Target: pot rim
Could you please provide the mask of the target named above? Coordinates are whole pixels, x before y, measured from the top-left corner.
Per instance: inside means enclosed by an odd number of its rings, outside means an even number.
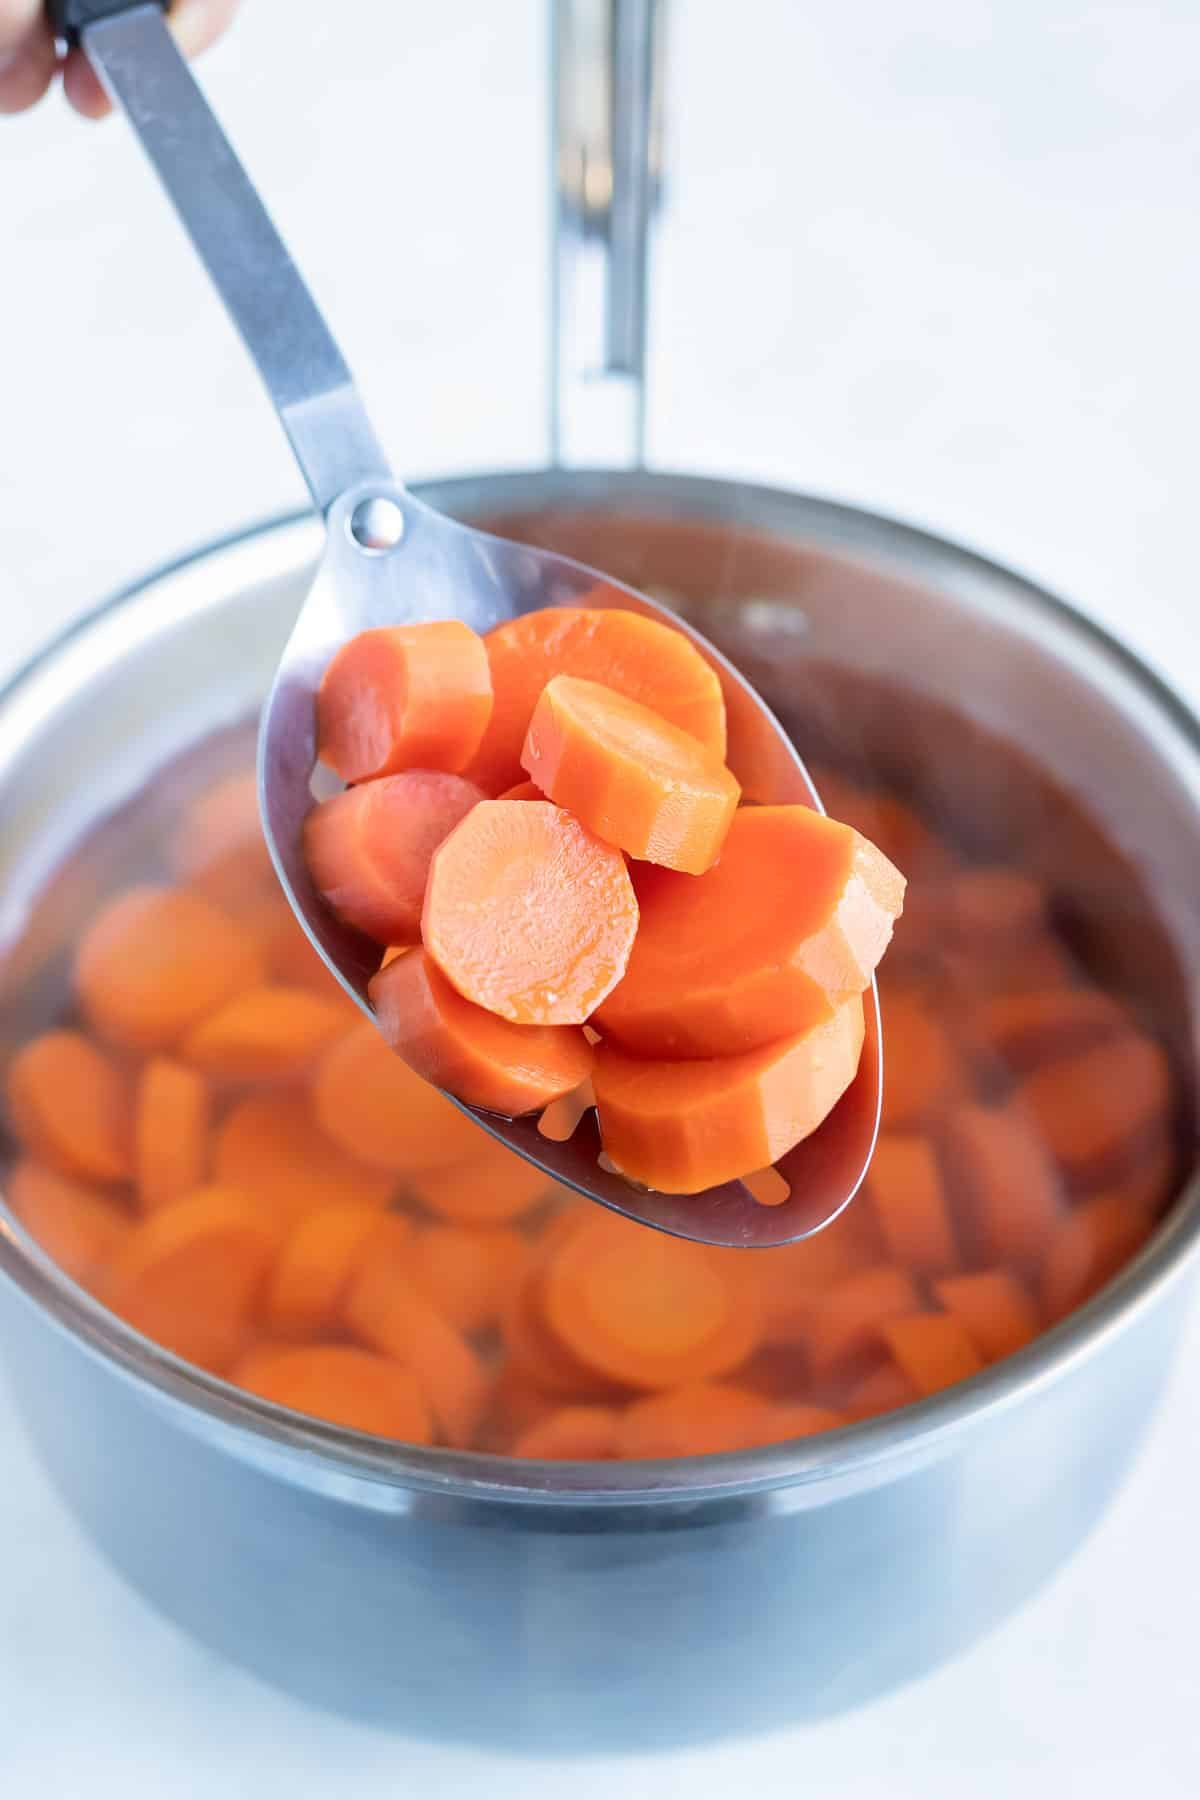
[[[743,1497],[799,1487],[830,1491],[882,1479],[897,1466],[938,1457],[960,1433],[1057,1382],[1134,1322],[1173,1285],[1200,1244],[1200,1170],[1194,1172],[1150,1241],[1095,1298],[1019,1352],[970,1379],[912,1406],[818,1436],[744,1451],[657,1461],[569,1463],[522,1460],[491,1453],[414,1448],[304,1417],[245,1393],[144,1338],[68,1279],[0,1201],[0,1271],[56,1326],[123,1376],[210,1425],[291,1459],[297,1453],[327,1470],[396,1488],[473,1500],[601,1505]],[[745,524],[795,529],[798,513],[832,528],[818,547],[850,558],[877,555],[894,564],[897,545],[919,552],[929,578],[955,568],[1018,590],[1033,607],[1050,613],[1116,660],[1200,754],[1200,720],[1158,674],[1102,626],[1026,577],[932,532],[869,510],[785,489],[654,471],[528,470],[421,483],[418,491],[449,510],[474,512],[573,497],[582,509],[633,500],[711,515],[713,502],[736,494],[746,507]],[[257,522],[203,544],[120,587],[30,656],[0,687],[0,710],[16,698],[26,683],[104,620],[166,579],[252,544],[310,534],[317,523],[312,512],[293,512]]]

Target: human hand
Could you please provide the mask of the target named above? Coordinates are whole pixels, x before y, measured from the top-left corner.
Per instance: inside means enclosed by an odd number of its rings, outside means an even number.
[[[41,0],[0,0],[0,113],[15,113],[35,104],[60,72],[68,101],[84,116],[97,119],[109,110],[109,104],[96,77],[81,50],[72,47],[64,58],[59,58]],[[207,48],[227,27],[240,0],[173,0],[169,15],[169,24],[182,51],[190,58]]]

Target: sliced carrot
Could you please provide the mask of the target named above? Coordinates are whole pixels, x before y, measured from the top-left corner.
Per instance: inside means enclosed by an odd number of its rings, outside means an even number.
[[[880,1329],[887,1320],[919,1309],[920,1299],[912,1278],[903,1270],[883,1265],[849,1274],[823,1294],[807,1314],[805,1341],[813,1373],[820,1379],[853,1364],[854,1358],[878,1344]]]
[[[302,987],[335,1001],[343,1007],[350,1021],[356,1016],[354,1005],[305,933],[287,901],[277,891],[256,896],[251,904],[238,910],[238,922],[251,934],[271,980],[290,987]]]
[[[497,1324],[508,1298],[525,1276],[533,1253],[528,1242],[516,1232],[506,1227],[477,1228],[438,1224],[419,1227],[414,1234],[408,1269],[412,1281],[453,1326],[469,1334]]]
[[[86,1018],[102,1036],[122,1047],[146,1052],[174,1047],[188,1030],[239,992],[264,980],[262,961],[251,934],[202,896],[187,890],[144,886],[131,888],[108,904],[93,921],[80,944],[75,967],[76,988]]]
[[[956,1003],[973,1024],[973,1013],[991,997],[1022,994],[1040,990],[1072,990],[1080,975],[1065,947],[1046,930],[1026,939],[993,947],[965,948],[942,942],[924,973],[932,993]]]
[[[533,1460],[567,1460],[580,1461],[611,1460],[619,1455],[618,1444],[621,1427],[620,1416],[614,1408],[594,1405],[577,1405],[557,1409],[529,1426],[517,1436],[510,1449],[513,1456]]]
[[[897,1365],[923,1396],[928,1396],[980,1372],[984,1364],[964,1326],[956,1318],[941,1314],[927,1313],[892,1319],[881,1324],[880,1334]]]
[[[711,867],[720,854],[741,794],[736,779],[700,742],[639,703],[597,683],[560,674],[547,683],[534,710],[522,754],[522,765],[553,803],[568,809],[601,839],[642,860],[697,875]]]
[[[493,794],[520,780],[522,749],[534,708],[547,682],[557,674],[581,677],[609,687],[646,706],[702,742],[717,762],[725,760],[725,709],[718,677],[683,633],[659,621],[648,619],[622,608],[548,607],[496,627],[485,639],[495,703],[480,750],[464,772]]]
[[[385,1357],[346,1345],[317,1344],[293,1348],[255,1349],[238,1363],[229,1378],[237,1385],[286,1409],[365,1433],[425,1446],[433,1441],[433,1422],[418,1380],[408,1369]]]
[[[885,1132],[879,1137],[867,1179],[867,1191],[889,1255],[893,1260],[922,1274],[937,1274],[954,1268],[960,1259],[942,1174],[934,1148],[926,1136],[914,1133]]]
[[[833,818],[845,821],[879,847],[885,856],[907,872],[911,878],[921,876],[921,885],[954,871],[960,861],[951,847],[939,838],[915,809],[893,794],[878,788],[868,788],[823,765],[809,762],[808,767],[826,811]]]
[[[942,924],[950,940],[976,949],[1007,944],[1036,934],[1043,926],[1047,912],[1047,897],[1043,886],[1032,877],[1016,869],[1002,866],[968,868],[948,878],[941,886],[939,897]]]
[[[545,800],[546,796],[542,791],[533,781],[526,779],[515,784],[498,795],[498,799],[506,801],[536,801]]]
[[[6,1095],[13,1134],[27,1151],[67,1174],[101,1182],[120,1182],[132,1174],[132,1096],[126,1076],[99,1050],[77,1031],[53,1030],[30,1040],[14,1055],[7,1072]]]
[[[484,796],[480,788],[456,775],[421,769],[411,769],[348,789],[317,805],[304,822],[303,843],[309,873],[323,900],[340,919],[386,946],[405,946],[420,942],[422,909],[432,855],[448,834]]]
[[[42,1249],[75,1281],[89,1286],[99,1277],[132,1234],[133,1225],[128,1212],[110,1197],[92,1190],[77,1180],[29,1159],[18,1162],[6,1176],[6,1196],[14,1213]]]
[[[362,1021],[325,1053],[314,1074],[312,1092],[316,1117],[325,1135],[345,1153],[389,1174],[408,1175],[455,1166],[484,1154],[489,1141],[484,1133],[450,1101],[406,1066],[391,1050],[371,1021]]]
[[[278,1221],[283,1228],[294,1227],[310,1212],[341,1203],[360,1203],[380,1210],[388,1204],[394,1190],[394,1177],[352,1157],[328,1139],[318,1125],[302,1095],[285,1091],[252,1094],[234,1104],[216,1133],[214,1164],[217,1180],[251,1194],[266,1217]]]
[[[727,1373],[747,1358],[761,1335],[761,1321],[747,1291],[729,1280],[703,1246],[649,1232],[628,1222],[597,1214],[580,1222],[557,1247],[544,1273],[542,1291],[546,1320],[554,1334],[573,1356],[605,1377],[638,1388],[663,1388]]]
[[[988,1362],[1013,1354],[1037,1335],[1038,1321],[1031,1297],[1018,1277],[1004,1269],[992,1269],[940,1280],[934,1284],[934,1292],[943,1309],[959,1321],[979,1354]]]
[[[347,782],[354,783],[412,768],[460,772],[476,753],[492,712],[492,687],[484,641],[460,620],[365,630],[344,644],[326,668],[317,696],[317,756]]]
[[[634,1402],[619,1417],[616,1436],[618,1456],[635,1460],[723,1453],[770,1443],[781,1433],[775,1404],[747,1388],[717,1381],[698,1381]]]
[[[519,1437],[532,1426],[546,1419],[559,1408],[559,1403],[506,1361],[500,1367],[493,1382],[485,1415],[480,1425],[475,1448],[507,1453]]]
[[[774,1346],[802,1348],[807,1340],[808,1315],[819,1296],[844,1277],[878,1264],[883,1256],[881,1237],[869,1206],[854,1203],[820,1232],[807,1239],[772,1250],[770,1254],[748,1258],[740,1250],[729,1254],[760,1273],[760,1301],[763,1311],[765,1340]]]
[[[520,1217],[545,1200],[555,1187],[547,1176],[524,1158],[498,1144],[492,1144],[481,1131],[482,1147],[471,1160],[448,1168],[416,1172],[408,1178],[408,1189],[429,1211],[452,1222],[471,1225],[504,1224]]]
[[[297,1075],[310,1066],[324,1049],[347,1033],[348,1019],[344,1005],[305,988],[261,986],[245,990],[191,1029],[179,1044],[178,1055],[190,1066],[208,1074],[236,1080],[266,1080]]]
[[[1088,1193],[1088,1200],[1097,1200],[1105,1196],[1152,1219],[1160,1213],[1171,1195],[1179,1170],[1176,1148],[1166,1133],[1100,1189]]]
[[[1055,1324],[1098,1292],[1144,1244],[1153,1230],[1153,1222],[1145,1213],[1128,1207],[1120,1197],[1104,1196],[1077,1204],[1061,1221],[1045,1249],[1039,1281],[1039,1307],[1046,1324]]]
[[[228,1368],[241,1348],[280,1238],[278,1228],[251,1196],[227,1187],[204,1188],[142,1220],[114,1259],[104,1289],[105,1302],[140,1333],[187,1360],[219,1373]]]
[[[906,992],[886,994],[882,1010],[884,1054],[883,1123],[890,1129],[911,1128],[933,1119],[966,1086],[963,1065],[946,1029],[925,1000]]]
[[[851,1420],[862,1420],[912,1404],[921,1398],[920,1392],[909,1376],[888,1359],[862,1377],[851,1389],[846,1401],[846,1413]]]
[[[609,994],[625,972],[638,922],[638,906],[621,852],[600,841],[569,813],[549,803],[484,802],[472,809],[434,854],[426,895],[422,925],[425,948],[463,997],[511,1022],[526,1025],[583,1024]]]
[[[775,1404],[769,1424],[769,1433],[761,1442],[781,1442],[843,1428],[849,1421],[845,1413],[819,1405],[803,1402],[792,1402]]]
[[[544,1268],[534,1267],[508,1299],[501,1316],[501,1333],[506,1355],[506,1365],[515,1378],[543,1395],[561,1400],[600,1401],[620,1393],[625,1385],[601,1373],[577,1356],[549,1329],[544,1310]]]
[[[142,1211],[150,1213],[203,1185],[208,1171],[212,1106],[208,1084],[195,1071],[165,1057],[153,1057],[143,1066],[137,1085],[134,1130],[134,1154],[138,1202]]]
[[[1038,1255],[1062,1215],[1061,1185],[1043,1143],[1024,1114],[1013,1106],[989,1107],[965,1102],[949,1112],[942,1126],[941,1144],[948,1177],[965,1213],[964,1225],[984,1259],[1022,1259]]]
[[[773,1163],[821,1124],[856,1075],[865,1025],[861,999],[857,995],[841,1003],[831,1018],[795,1036],[740,1055],[692,1061],[648,1061],[632,1057],[604,1042],[597,1047],[593,1077],[604,1148],[613,1163],[627,1176],[650,1187],[671,1193],[694,1193]]]
[[[1091,1186],[1120,1171],[1120,1166],[1146,1138],[1162,1131],[1171,1106],[1171,1077],[1167,1057],[1160,1043],[1130,1031],[1068,1058],[1045,1064],[1028,1077],[1019,1090],[1019,1100],[1032,1117],[1052,1155],[1074,1183]]]
[[[1012,1067],[1023,1072],[1060,1057],[1073,1055],[1122,1032],[1130,1025],[1129,1013],[1120,1003],[1098,988],[1056,985],[1034,991],[1001,991],[984,1000],[972,1022],[972,1030]]]
[[[274,883],[274,875],[261,824],[255,772],[237,772],[215,783],[190,804],[173,838],[169,854],[173,873],[181,884],[196,888],[220,906],[239,911],[248,894]]]
[[[802,806],[743,808],[735,817],[717,865],[699,878],[657,869],[639,871],[637,887],[640,912],[637,936],[625,975],[599,1010],[597,1021],[604,1034],[639,1055],[670,1058],[715,1056],[752,1049],[828,1018],[841,999],[865,989],[887,945],[903,900],[904,878],[857,833]]]
[[[344,1293],[382,1216],[377,1207],[351,1203],[328,1206],[307,1215],[291,1232],[272,1271],[263,1304],[263,1321],[271,1331],[299,1339],[324,1336],[334,1330]],[[387,1216],[389,1239],[406,1226],[394,1224],[392,1214]]]

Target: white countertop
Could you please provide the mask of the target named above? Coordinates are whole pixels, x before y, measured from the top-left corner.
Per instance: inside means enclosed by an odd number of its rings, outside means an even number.
[[[1195,529],[1200,307],[1200,13],[1193,0],[913,0],[835,8],[762,0],[675,0],[670,217],[659,262],[651,443],[655,462],[807,487],[918,519],[1028,570],[1103,618],[1200,700]],[[535,1764],[415,1743],[306,1711],[187,1642],[123,1587],[80,1536],[49,1489],[0,1393],[0,1788],[15,1800],[196,1800],[409,1793],[590,1796],[808,1792],[867,1800],[992,1800],[1129,1793],[1192,1800],[1200,1788],[1200,1734],[1195,1711],[1200,1314],[1195,1314],[1172,1385],[1135,1472],[1098,1532],[1048,1590],[973,1652],[914,1687],[834,1724],[673,1757]],[[527,464],[543,459],[544,40],[542,0],[401,0],[298,9],[284,0],[248,0],[242,23],[205,69],[211,92],[345,344],[399,465],[417,474]],[[303,502],[303,490],[245,361],[122,128],[88,131],[55,103],[0,129],[0,673],[111,587],[208,536]]]

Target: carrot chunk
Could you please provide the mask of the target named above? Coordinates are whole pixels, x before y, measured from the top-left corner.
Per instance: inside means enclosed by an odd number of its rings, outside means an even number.
[[[549,803],[483,802],[467,815],[434,854],[423,908],[424,948],[463,997],[513,1023],[525,1025],[579,1025],[587,1020],[625,973],[638,922],[637,900],[621,852],[600,841],[569,813]]]
[[[627,1391],[627,1386],[586,1363],[558,1338],[547,1321],[544,1304],[545,1268],[535,1266],[509,1297],[501,1314],[501,1333],[506,1356],[506,1366],[514,1378],[545,1398],[588,1402],[606,1400]]]
[[[593,1052],[584,1033],[574,1026],[515,1024],[463,998],[444,977],[426,952],[417,950],[391,964],[370,980],[369,991],[385,1041],[417,1074],[469,1104],[513,1117],[540,1109],[557,1097],[570,1092],[589,1076]]]
[[[892,1319],[881,1324],[880,1334],[897,1365],[924,1397],[980,1372],[984,1365],[963,1325],[957,1319],[947,1315],[928,1313]]]
[[[764,1340],[774,1346],[800,1348],[805,1346],[809,1312],[821,1295],[844,1277],[878,1264],[883,1258],[881,1237],[869,1206],[854,1203],[813,1237],[772,1250],[771,1255],[748,1258],[741,1252],[731,1252],[741,1264],[748,1264],[758,1275],[760,1302],[764,1314]]]
[[[302,1095],[284,1091],[251,1094],[234,1105],[216,1133],[214,1164],[217,1180],[252,1195],[264,1215],[289,1229],[309,1213],[342,1202],[357,1202],[382,1210],[393,1195],[394,1178],[351,1156],[328,1139],[317,1124]]]
[[[7,1198],[15,1215],[35,1240],[69,1277],[85,1286],[94,1284],[132,1233],[133,1225],[128,1213],[106,1195],[98,1193],[73,1178],[29,1160],[18,1161],[6,1178]]]
[[[544,1172],[480,1132],[481,1148],[470,1160],[453,1166],[414,1173],[407,1182],[411,1192],[431,1213],[455,1223],[481,1225],[507,1223],[522,1216],[548,1197],[554,1186]]]
[[[533,781],[526,779],[515,784],[495,797],[501,800],[508,801],[536,801],[545,800],[547,796],[542,791]]]
[[[641,704],[595,682],[559,674],[546,685],[534,709],[522,753],[522,766],[553,802],[568,809],[598,837],[639,859],[697,875],[710,868],[719,856],[741,794],[736,778],[696,740]]]
[[[365,630],[342,646],[325,671],[316,699],[318,756],[348,784],[415,768],[460,772],[477,751],[492,712],[492,690],[487,653],[481,638],[459,620]]]
[[[856,995],[839,1006],[831,1018],[797,1035],[740,1055],[693,1061],[645,1061],[602,1043],[597,1047],[593,1079],[606,1154],[626,1176],[668,1193],[694,1193],[775,1162],[822,1123],[856,1075],[862,1047],[865,1023],[861,999]]]
[[[867,1191],[889,1255],[899,1263],[920,1273],[941,1273],[954,1267],[960,1259],[940,1168],[932,1145],[924,1135],[885,1131],[878,1140],[867,1179]]]
[[[621,1458],[637,1460],[729,1452],[773,1442],[782,1434],[776,1406],[761,1395],[735,1384],[712,1381],[697,1381],[632,1403],[619,1418],[617,1429],[617,1453]]]
[[[346,1009],[339,1001],[324,998],[309,989],[267,985],[246,989],[191,1029],[179,1045],[178,1056],[190,1066],[210,1075],[239,1080],[265,1080],[297,1075],[314,1062],[323,1049],[346,1033],[349,1021]]]
[[[456,825],[484,797],[481,789],[457,775],[420,769],[411,769],[348,789],[317,805],[304,822],[304,851],[311,878],[323,900],[338,917],[383,945],[402,946],[420,942],[422,909],[432,855]]]
[[[1162,1131],[1171,1105],[1171,1079],[1166,1053],[1155,1040],[1130,1031],[1069,1058],[1044,1065],[1028,1077],[1019,1090],[1019,1100],[1029,1112],[1054,1158],[1076,1185],[1095,1185],[1116,1172],[1146,1137]]]
[[[1112,1279],[1150,1236],[1154,1223],[1143,1213],[1128,1207],[1120,1197],[1102,1196],[1075,1206],[1059,1224],[1046,1247],[1040,1273],[1039,1304],[1043,1319],[1049,1324],[1056,1323],[1093,1296]]]
[[[429,1408],[416,1378],[409,1370],[381,1355],[336,1343],[289,1348],[265,1348],[252,1351],[237,1364],[229,1378],[238,1386],[289,1410],[372,1435],[422,1445],[432,1443],[433,1427]]]
[[[851,1389],[846,1402],[846,1410],[850,1420],[862,1420],[912,1404],[921,1398],[920,1392],[909,1376],[888,1359],[862,1377]]]
[[[1017,1351],[1037,1335],[1038,1321],[1031,1297],[1022,1282],[1014,1275],[1002,1268],[949,1277],[934,1284],[934,1291],[942,1308],[959,1321],[979,1354],[988,1362],[996,1361]]]
[[[880,1329],[887,1320],[919,1309],[920,1301],[914,1282],[906,1272],[890,1266],[880,1266],[850,1274],[824,1293],[809,1311],[804,1334],[812,1371],[818,1378],[828,1376],[853,1363],[856,1357],[879,1342]]]
[[[498,1227],[483,1229],[441,1224],[418,1227],[414,1235],[408,1270],[414,1284],[453,1326],[469,1334],[496,1325],[510,1293],[514,1291],[526,1273],[532,1253],[527,1241],[510,1228]]]
[[[483,1155],[489,1142],[485,1134],[451,1102],[406,1066],[391,1050],[371,1021],[360,1022],[325,1053],[314,1074],[312,1091],[315,1114],[323,1133],[344,1153],[379,1170],[398,1176],[439,1170]]]
[[[595,1405],[575,1405],[554,1410],[519,1433],[511,1447],[512,1456],[533,1460],[568,1460],[579,1461],[612,1460],[621,1453],[618,1448],[620,1425],[619,1415],[613,1408]]]
[[[912,1128],[933,1119],[965,1086],[962,1062],[945,1028],[926,1001],[908,992],[886,994],[882,1010],[884,1054],[883,1124],[890,1129]]]
[[[250,934],[200,894],[151,886],[128,889],[100,911],[83,938],[76,959],[75,982],[82,1009],[90,1024],[104,1037],[123,1048],[148,1052],[173,1048],[190,1028],[242,990],[264,979],[262,960]]]
[[[15,1053],[7,1073],[7,1103],[13,1131],[23,1148],[66,1174],[104,1183],[125,1180],[132,1172],[132,1101],[128,1082],[119,1069],[80,1033],[56,1029],[33,1039]]]
[[[319,1337],[333,1331],[339,1315],[339,1306],[381,1216],[389,1217],[388,1234],[395,1234],[390,1215],[382,1215],[377,1207],[360,1203],[337,1204],[309,1213],[290,1233],[272,1272],[264,1300],[263,1319],[270,1329],[294,1338]]]
[[[974,867],[955,874],[940,886],[939,909],[948,940],[978,949],[1003,945],[1037,934],[1046,920],[1047,900],[1044,888],[1033,877],[1010,867]]]
[[[169,855],[172,869],[180,884],[195,888],[216,904],[239,912],[248,894],[274,883],[274,875],[260,820],[255,772],[236,773],[210,786],[188,808],[172,840]]]
[[[1025,1073],[1045,1062],[1082,1051],[1127,1029],[1130,1015],[1120,1003],[1098,988],[1057,986],[1031,991],[998,992],[984,1001],[973,1024],[973,1032],[991,1046],[1013,1068]]]
[[[904,878],[856,832],[803,806],[743,808],[734,818],[717,865],[698,878],[658,869],[639,870],[637,886],[640,915],[637,935],[625,975],[598,1011],[597,1022],[604,1034],[637,1054],[664,1058],[707,1057],[753,1049],[828,1018],[841,1000],[866,988],[890,938],[904,894]]]
[[[138,1201],[142,1212],[150,1213],[203,1185],[208,1170],[212,1100],[207,1084],[199,1074],[164,1056],[150,1059],[142,1069],[137,1085],[134,1130],[134,1155]]]
[[[1042,1142],[1021,1112],[1011,1106],[996,1109],[966,1102],[953,1110],[944,1121],[941,1138],[947,1171],[955,1191],[960,1195],[969,1228],[982,1255],[990,1260],[1021,1259],[1038,1255],[1063,1214],[1059,1180]]]
[[[495,703],[479,752],[464,772],[493,794],[522,779],[521,754],[533,710],[548,680],[562,673],[598,682],[650,708],[672,724],[701,741],[717,763],[725,759],[725,710],[718,676],[684,634],[666,624],[620,608],[550,607],[504,623],[485,637]]]

